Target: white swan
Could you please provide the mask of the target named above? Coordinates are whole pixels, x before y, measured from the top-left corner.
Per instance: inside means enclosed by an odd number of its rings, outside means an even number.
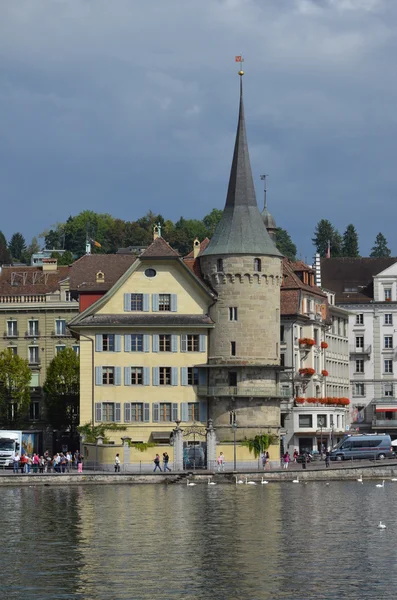
[[[379,488],[384,488],[385,480],[383,480],[381,484],[376,484],[376,487]]]
[[[188,481],[190,480],[186,480],[187,482],[187,486],[195,486],[196,484],[197,483],[191,482]]]
[[[393,478],[389,481],[396,482],[397,482],[397,478]]]
[[[211,477],[208,477],[208,485],[216,485],[216,482],[212,482],[211,479]]]
[[[247,476],[245,479],[245,484],[248,485],[257,485],[256,482],[252,481],[248,481]]]
[[[269,482],[263,479],[263,478],[262,476],[261,483],[263,485],[270,483]]]
[[[301,483],[299,482],[299,478],[297,475],[297,478],[293,480],[292,479],[292,483]]]
[[[378,525],[378,528],[381,529],[386,529],[386,525],[381,522],[383,521],[380,521]]]
[[[239,484],[244,484],[244,481],[242,480],[238,480],[238,477],[236,476],[235,475],[236,485]]]
[[[357,483],[358,482],[362,484],[363,482],[363,478],[361,474],[360,478],[357,479]]]

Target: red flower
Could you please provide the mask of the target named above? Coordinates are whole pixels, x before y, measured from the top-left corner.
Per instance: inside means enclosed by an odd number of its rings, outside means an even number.
[[[295,400],[297,404],[304,404],[305,400],[305,398],[301,397],[297,397]]]
[[[324,370],[321,371],[321,374],[325,377],[327,377],[329,375],[328,371],[324,369]]]
[[[322,349],[324,349],[328,348],[328,343],[324,341],[322,341],[320,346],[321,346]]]
[[[315,344],[315,340],[310,338],[301,338],[298,340],[299,344],[299,345],[312,346],[316,345]]]

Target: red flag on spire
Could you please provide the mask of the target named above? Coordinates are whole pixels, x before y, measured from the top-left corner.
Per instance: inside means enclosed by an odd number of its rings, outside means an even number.
[[[239,56],[235,56],[235,62],[242,62],[243,60],[241,55]]]

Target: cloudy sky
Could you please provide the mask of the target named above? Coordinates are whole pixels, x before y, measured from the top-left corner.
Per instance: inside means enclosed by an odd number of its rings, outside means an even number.
[[[213,208],[224,206],[234,139],[238,106],[238,78],[234,55],[244,53],[246,118],[252,164],[259,206],[263,205],[260,173],[268,173],[268,204],[278,224],[288,230],[298,247],[299,255],[310,260],[313,252],[310,238],[319,219],[328,218],[342,231],[352,221],[359,231],[361,254],[368,253],[379,230],[385,233],[394,255],[397,251],[394,233],[397,216],[397,0],[71,0],[0,0],[0,228],[8,238],[19,229],[30,242],[31,237],[85,208],[133,221],[150,209],[169,218],[201,218]]]

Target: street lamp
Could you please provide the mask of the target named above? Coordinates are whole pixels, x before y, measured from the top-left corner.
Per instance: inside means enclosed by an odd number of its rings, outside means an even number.
[[[323,454],[323,432],[324,420],[322,416],[319,416],[318,419],[318,424],[320,427],[320,458],[322,458]]]
[[[331,449],[333,448],[334,444],[334,435],[333,437],[334,431],[334,422],[332,418],[331,419],[330,425],[331,429]]]
[[[232,428],[233,432],[234,453],[234,471],[238,470],[237,469],[236,464],[236,432],[237,428],[236,415],[235,411],[230,411],[229,414],[230,420],[230,424]]]

